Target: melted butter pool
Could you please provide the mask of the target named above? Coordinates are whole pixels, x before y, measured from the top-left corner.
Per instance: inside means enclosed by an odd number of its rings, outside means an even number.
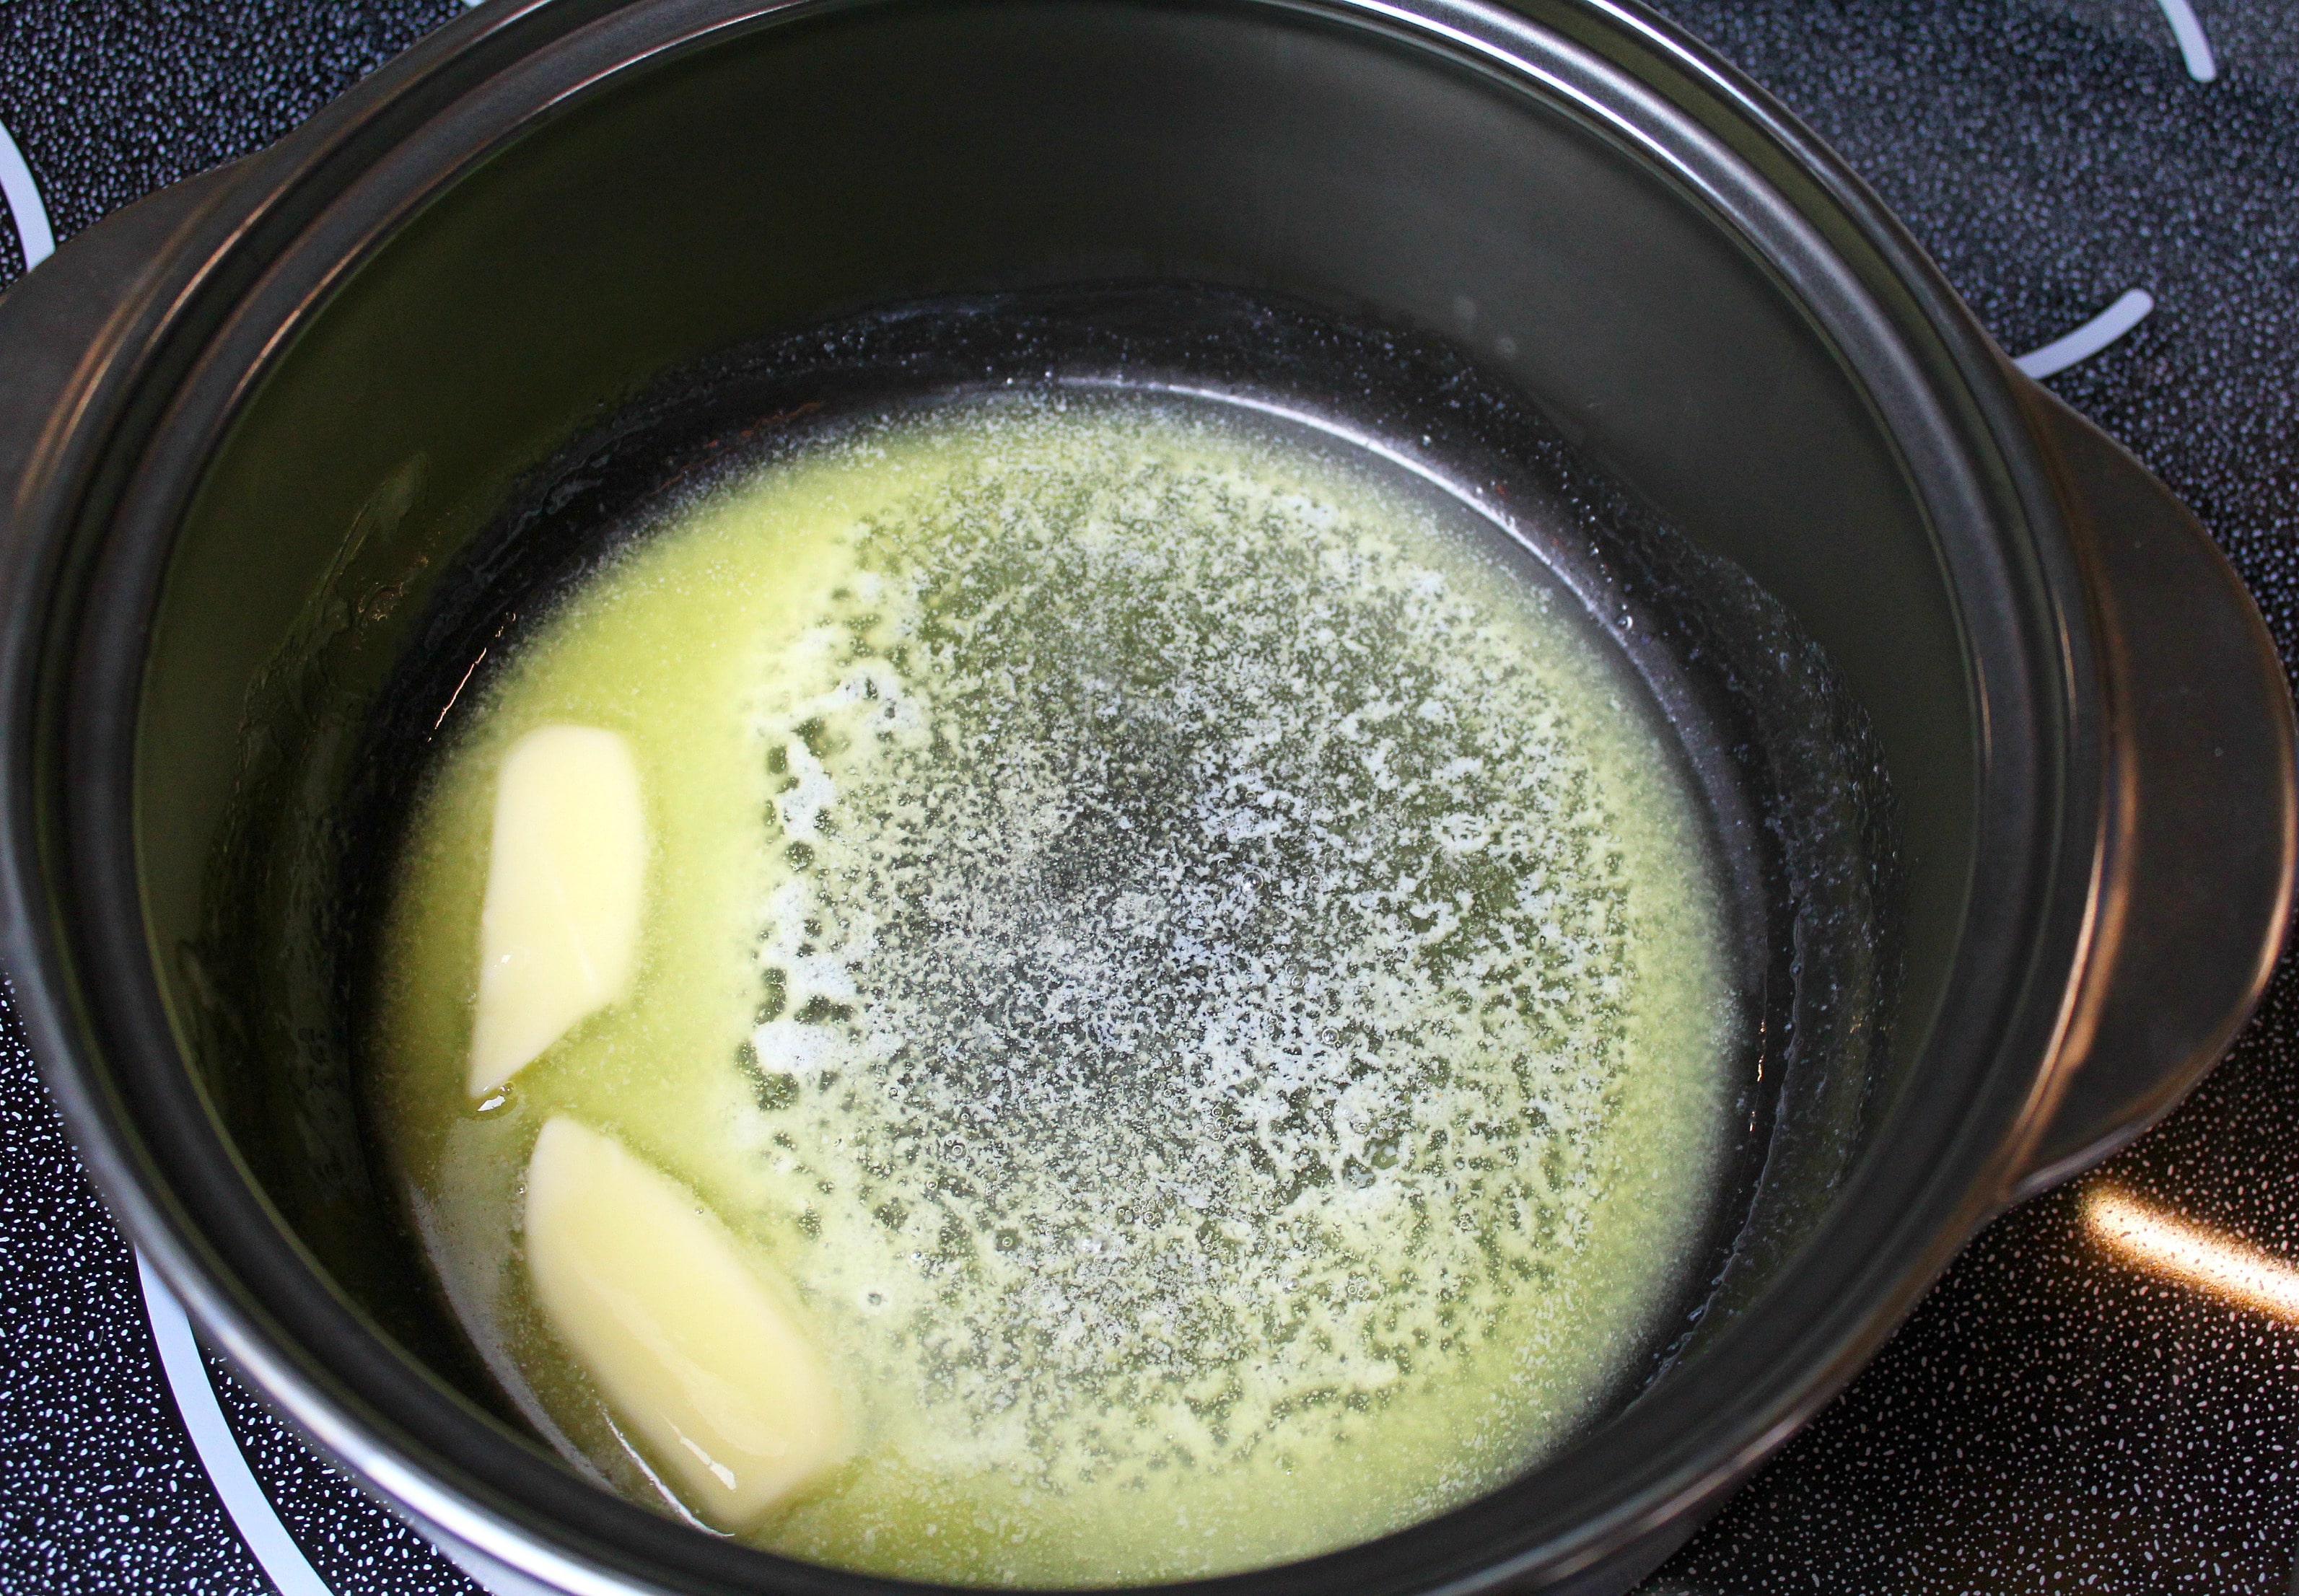
[[[1245,1569],[1351,1544],[1464,1503],[1522,1472],[1585,1420],[1647,1347],[1707,1212],[1728,1100],[1724,929],[1700,822],[1664,731],[1575,606],[1470,512],[1335,445],[1194,401],[983,399],[851,430],[715,489],[634,543],[522,645],[441,756],[413,821],[385,940],[378,1038],[384,1133],[444,1292],[496,1376],[556,1444],[623,1492],[678,1509],[672,1474],[610,1407],[539,1315],[519,1235],[523,1168],[545,1119],[574,1116],[686,1185],[773,1271],[836,1381],[855,1436],[847,1456],[749,1532],[759,1545],[826,1564],[957,1584],[1054,1585],[1166,1580]],[[465,1094],[496,770],[523,734],[563,723],[619,733],[641,773],[651,844],[634,984],[485,1100]]]

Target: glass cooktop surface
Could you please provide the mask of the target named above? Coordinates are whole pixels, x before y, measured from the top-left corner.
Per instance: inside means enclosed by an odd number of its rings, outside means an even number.
[[[2299,1533],[2299,984],[2287,961],[2261,1012],[2220,1067],[2175,1116],[2104,1168],[2002,1218],[1971,1244],[1877,1361],[1645,1587],[1654,1596],[1768,1596],[1772,1592],[2288,1592]],[[2287,661],[2299,660],[2299,9],[2282,0],[1671,0],[1664,9],[1770,87],[1861,170],[1930,251],[2005,349],[2129,448],[2190,503],[2253,586]],[[286,1432],[195,1340],[164,1290],[146,1282],[79,1169],[7,1010],[0,1005],[0,1592],[428,1596],[477,1587]],[[458,0],[0,1],[0,281],[142,194],[260,147],[461,9]]]

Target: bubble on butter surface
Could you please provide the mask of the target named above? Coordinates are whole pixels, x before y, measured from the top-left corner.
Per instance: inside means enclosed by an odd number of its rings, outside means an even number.
[[[610,1043],[557,1098],[620,1113],[776,1249],[868,1409],[849,1471],[761,1533],[768,1545],[849,1567],[977,1583],[1103,1583],[1223,1571],[1329,1548],[1442,1510],[1520,1470],[1583,1417],[1649,1329],[1702,1210],[1722,1100],[1720,924],[1690,804],[1645,712],[1568,606],[1432,503],[1203,408],[1139,401],[1054,406],[1006,400],[861,434],[724,489],[618,569],[622,609],[570,612],[562,630],[682,599],[681,544],[718,542],[712,569],[770,582],[776,542],[807,526],[804,571],[715,703],[693,695],[722,784],[749,782],[751,867],[718,888],[733,998],[717,1058],[681,1060],[691,1092],[638,1093]]]

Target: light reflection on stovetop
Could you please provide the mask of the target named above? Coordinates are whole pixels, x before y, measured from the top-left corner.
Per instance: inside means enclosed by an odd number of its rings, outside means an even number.
[[[1653,1594],[2273,1591],[2290,1589],[2299,1512],[2291,1476],[2299,1433],[2299,992],[2287,965],[2232,1055],[2174,1118],[2104,1168],[2003,1218],[1974,1243],[1868,1371],[1645,1588]],[[2299,10],[2277,0],[1672,0],[1663,8],[1769,86],[1870,178],[2008,349],[2128,445],[2193,505],[2253,585],[2288,661],[2299,650]],[[151,1341],[132,1260],[78,1174],[4,1009],[0,1017],[0,1592],[262,1592],[267,1583],[200,1465]],[[145,192],[263,145],[461,6],[460,0],[238,0],[199,7],[21,0],[0,12],[1,278],[14,276],[47,227],[60,240]],[[245,1459],[256,1500],[239,1510],[286,1531],[264,1560],[290,1595],[469,1592],[461,1576],[319,1461],[207,1359],[221,1424],[206,1441]]]

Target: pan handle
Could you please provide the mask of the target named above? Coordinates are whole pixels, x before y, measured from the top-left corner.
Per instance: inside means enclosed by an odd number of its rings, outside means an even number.
[[[2048,392],[2022,381],[2030,422],[2053,461],[2094,610],[2107,705],[2111,788],[2091,944],[2013,1200],[2038,1193],[2105,1159],[2166,1115],[2218,1060],[2257,1002],[2275,967],[2292,909],[2295,860],[2299,855],[2299,772],[2295,772],[2293,700],[2276,647],[2247,589],[2190,511],[2121,447]]]
[[[113,356],[137,310],[157,286],[157,267],[173,241],[203,215],[237,177],[237,164],[212,170],[137,201],[84,230],[0,294],[0,530],[31,508],[54,462],[43,455],[68,429],[53,426],[104,383],[122,378]]]

